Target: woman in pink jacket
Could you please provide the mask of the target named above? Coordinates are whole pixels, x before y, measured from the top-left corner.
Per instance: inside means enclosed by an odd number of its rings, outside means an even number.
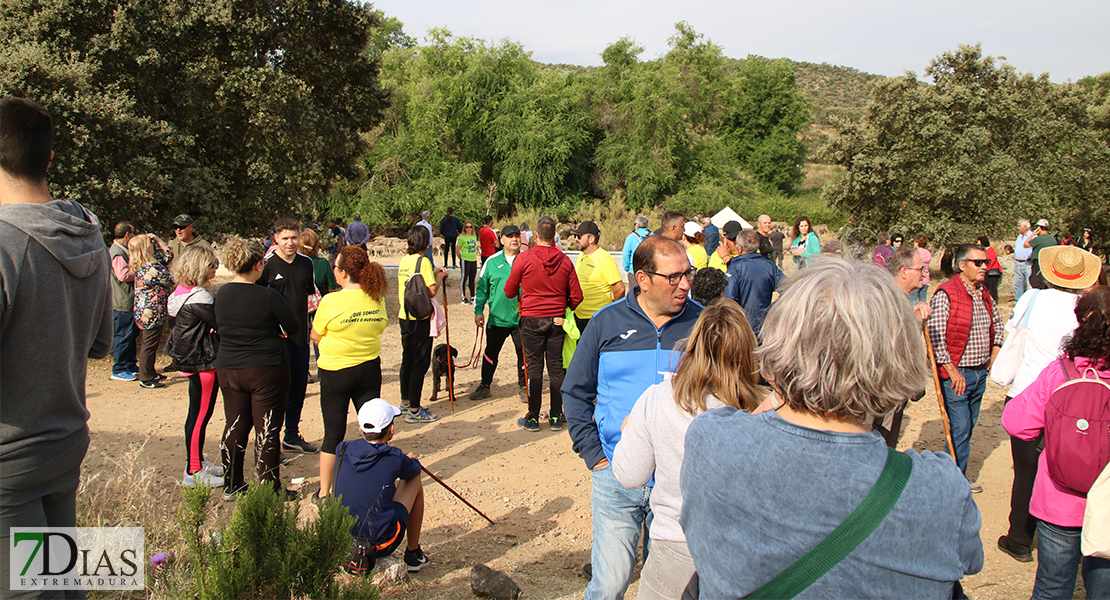
[[[1053,469],[1061,467],[1050,462],[1048,451],[1041,453],[1029,508],[1030,514],[1037,518],[1038,545],[1038,566],[1032,599],[1072,599],[1080,560],[1088,598],[1110,598],[1110,560],[1096,557],[1083,557],[1081,551],[1081,531],[1087,495],[1057,485],[1051,475]],[[1064,345],[1064,357],[1073,361],[1079,374],[1093,368],[1104,382],[1110,383],[1110,287],[1104,285],[1093,289],[1079,299],[1075,309],[1078,327]],[[1035,439],[1045,427],[1046,406],[1054,391],[1068,380],[1060,361],[1054,361],[1045,368],[1034,382],[1006,405],[1002,417],[1003,426],[1013,436],[1027,440]]]

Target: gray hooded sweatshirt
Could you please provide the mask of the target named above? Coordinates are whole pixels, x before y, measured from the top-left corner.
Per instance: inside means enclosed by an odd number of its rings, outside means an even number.
[[[0,206],[0,475],[13,476],[48,466],[51,462],[85,452],[89,442],[85,389],[88,358],[103,358],[111,352],[113,325],[109,259],[97,217],[75,201],[58,200],[43,204],[20,203]]]

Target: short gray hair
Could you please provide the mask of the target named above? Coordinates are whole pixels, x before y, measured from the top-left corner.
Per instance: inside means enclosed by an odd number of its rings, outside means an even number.
[[[431,215],[430,211],[424,210],[421,214],[421,216],[423,220],[427,220]]]
[[[1031,227],[1031,222],[1027,219],[1023,219],[1018,221],[1018,226],[1024,225],[1027,227]]]
[[[831,415],[841,419],[860,420],[888,413],[925,387],[927,370],[921,327],[905,295],[886,272],[874,265],[819,258],[808,267],[792,275],[779,290],[781,295],[768,311],[762,330],[763,344],[756,352],[761,362],[761,372],[792,409],[819,416]]]
[[[899,271],[903,268],[908,269],[912,269],[917,254],[916,249],[910,248],[903,248],[891,255],[887,262],[887,268],[891,274],[897,276]]]
[[[954,254],[953,265],[960,270],[959,263],[965,262],[970,251],[976,250],[985,252],[985,248],[978,244],[964,244],[957,246]]]
[[[738,234],[736,242],[740,247],[744,254],[754,253],[758,252],[760,245],[759,235],[753,230],[743,230]]]
[[[635,220],[635,228],[647,228],[649,223],[648,217],[642,215],[638,215]]]
[[[885,231],[880,231],[877,235],[876,239],[878,244],[880,245],[889,243],[891,238],[890,233]]]

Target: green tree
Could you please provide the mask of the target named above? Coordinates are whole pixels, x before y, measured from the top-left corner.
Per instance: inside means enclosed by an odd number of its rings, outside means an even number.
[[[866,118],[861,124],[844,124],[828,155],[847,169],[845,175],[824,194],[827,201],[852,215],[860,224],[876,228],[925,232],[940,243],[966,242],[981,234],[1011,233],[1018,218],[1047,217],[1058,223],[1074,223],[1083,218],[1106,227],[1106,208],[1110,203],[1110,151],[1106,137],[1095,131],[1091,96],[1076,84],[1053,85],[1045,75],[1036,78],[986,56],[978,45],[943,53],[925,69],[933,84],[920,83],[913,73],[876,84]]]
[[[312,213],[315,199],[339,177],[356,177],[365,142],[361,136],[378,122],[387,97],[378,84],[377,65],[366,52],[377,17],[370,7],[343,0],[208,0],[190,3],[90,0],[13,0],[0,6],[0,93],[27,97],[42,103],[57,119],[56,159],[50,179],[56,195],[85,201],[108,222],[123,218],[162,228],[176,212],[198,214],[201,224],[221,230],[263,229],[276,215]]]

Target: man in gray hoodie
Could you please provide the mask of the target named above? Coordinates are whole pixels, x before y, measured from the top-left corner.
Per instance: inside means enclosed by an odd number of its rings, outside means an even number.
[[[25,99],[0,98],[0,357],[0,508],[0,570],[5,598],[40,595],[40,590],[12,590],[9,569],[11,527],[72,527],[76,525],[76,496],[81,464],[89,444],[85,387],[88,358],[105,358],[112,348],[113,323],[109,259],[97,217],[77,202],[51,199],[45,176],[52,157],[52,119],[41,107]],[[85,597],[81,590],[67,592],[67,597]]]

